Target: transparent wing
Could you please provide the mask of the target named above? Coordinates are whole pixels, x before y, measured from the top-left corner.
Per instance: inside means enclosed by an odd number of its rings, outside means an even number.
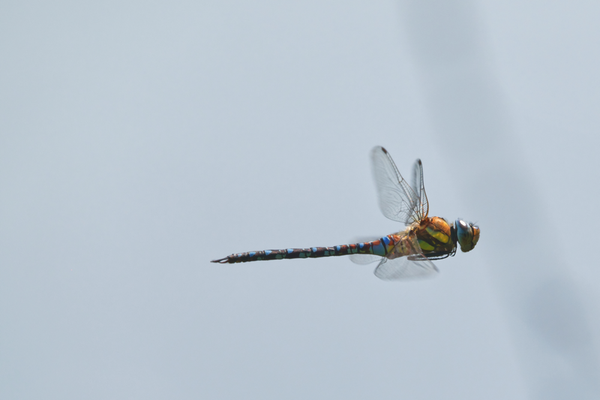
[[[353,254],[351,255],[350,256],[350,260],[354,263],[362,265],[364,265],[376,262],[385,259],[380,256],[375,255],[371,254]]]
[[[393,259],[383,258],[373,273],[379,278],[385,280],[398,280],[425,277],[437,273],[439,269],[426,257],[422,253],[416,237],[413,236],[410,244],[412,253],[414,254]]]
[[[420,220],[423,216],[422,212],[423,208],[419,197],[417,193],[404,179],[399,172],[390,155],[383,147],[377,146],[372,151],[372,161],[374,177],[378,193],[380,207],[383,214],[389,219],[407,224],[407,225]],[[422,182],[422,171],[420,175]]]
[[[373,273],[382,280],[400,280],[430,276],[438,272],[438,271],[434,264],[426,258],[421,261],[412,261],[407,257],[403,257],[390,260],[383,258],[383,259]]]
[[[421,160],[417,159],[413,167],[412,189],[416,194],[416,198],[419,200],[414,204],[412,204],[413,208],[418,210],[421,216],[427,217],[429,209],[428,201],[424,185],[423,169]]]

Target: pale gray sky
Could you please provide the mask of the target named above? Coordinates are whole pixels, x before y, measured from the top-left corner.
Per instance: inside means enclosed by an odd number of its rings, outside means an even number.
[[[597,398],[600,292],[596,254],[600,104],[599,6],[595,2],[389,1],[308,1],[294,4],[259,0],[251,2],[36,2],[2,2],[0,10],[0,399],[365,399],[532,399]],[[475,251],[436,263],[442,272],[432,280],[392,283],[377,280],[370,266],[354,265],[346,257],[225,265],[209,264],[210,260],[240,251],[343,244],[357,237],[384,235],[403,228],[380,215],[370,171],[369,152],[374,145],[386,146],[405,175],[416,158],[422,158],[431,213],[453,220],[459,217],[479,223],[482,237]]]

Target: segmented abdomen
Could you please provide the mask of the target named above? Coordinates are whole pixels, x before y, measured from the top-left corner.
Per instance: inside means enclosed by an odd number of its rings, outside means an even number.
[[[293,248],[285,249],[256,251],[233,254],[225,258],[214,260],[211,262],[226,263],[235,263],[264,260],[286,259],[299,258],[312,258],[349,255],[354,254],[373,254],[383,256],[389,253],[397,241],[396,235],[389,235],[376,241],[327,247]]]

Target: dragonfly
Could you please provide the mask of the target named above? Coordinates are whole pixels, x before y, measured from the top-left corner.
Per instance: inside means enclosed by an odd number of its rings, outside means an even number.
[[[397,280],[429,276],[439,272],[433,261],[455,256],[458,246],[462,252],[470,252],[479,241],[480,229],[477,225],[459,218],[452,224],[446,220],[437,216],[429,217],[429,204],[425,189],[422,161],[418,158],[414,164],[411,185],[402,177],[390,154],[385,148],[378,146],[371,151],[372,167],[377,190],[380,209],[385,217],[404,224],[406,228],[401,231],[370,241],[326,247],[292,248],[235,253],[220,259],[213,260],[214,263],[236,263],[265,260],[329,257],[334,256],[350,256],[352,261],[358,264],[367,264],[379,261],[373,273],[382,280]]]

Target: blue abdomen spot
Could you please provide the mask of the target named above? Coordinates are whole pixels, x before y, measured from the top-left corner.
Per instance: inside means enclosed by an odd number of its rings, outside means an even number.
[[[313,252],[317,252],[317,248],[316,247],[312,247],[311,249]]]
[[[386,254],[384,245],[380,242],[379,243],[379,244],[373,246],[373,254],[383,256]]]
[[[287,249],[287,253],[290,254],[293,252],[293,249]]]
[[[265,250],[265,255],[268,255],[272,253],[272,251],[270,250]]]
[[[251,257],[255,256],[256,252],[249,252],[249,256]]]

